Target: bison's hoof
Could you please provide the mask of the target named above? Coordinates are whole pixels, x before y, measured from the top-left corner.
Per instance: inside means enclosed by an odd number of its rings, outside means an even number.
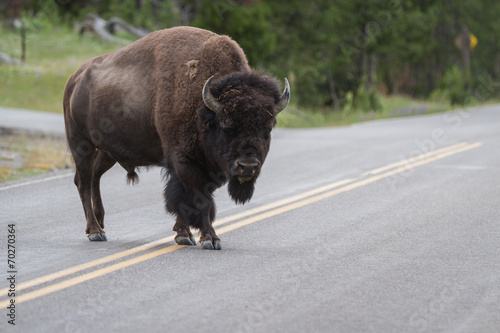
[[[105,234],[89,234],[88,237],[90,241],[107,241],[107,238]]]
[[[201,244],[203,249],[214,249],[214,247],[211,241],[202,241]]]
[[[202,241],[201,244],[203,249],[215,250],[219,250],[221,249],[220,240],[216,240],[212,242],[210,241]]]
[[[177,237],[176,236],[175,241],[178,245],[184,245],[191,246],[196,245],[196,241],[187,237]]]

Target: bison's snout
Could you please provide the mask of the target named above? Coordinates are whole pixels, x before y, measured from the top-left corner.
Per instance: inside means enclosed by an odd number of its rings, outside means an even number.
[[[241,174],[246,175],[253,175],[258,169],[260,165],[261,164],[257,161],[253,162],[247,162],[237,161],[236,163],[237,165],[236,170],[238,170]]]
[[[237,177],[241,184],[242,183],[248,181],[254,178],[258,174],[261,164],[258,160],[238,160],[234,162],[233,171],[233,175]]]

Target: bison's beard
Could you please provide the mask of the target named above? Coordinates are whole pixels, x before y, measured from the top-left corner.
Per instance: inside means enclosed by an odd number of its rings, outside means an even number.
[[[249,201],[253,195],[255,182],[255,178],[245,182],[240,182],[237,177],[232,177],[229,181],[228,187],[228,191],[232,199],[238,204],[243,204]]]

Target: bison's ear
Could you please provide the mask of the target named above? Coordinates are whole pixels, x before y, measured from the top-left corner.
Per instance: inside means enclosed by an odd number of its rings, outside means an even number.
[[[221,103],[219,103],[217,99],[212,95],[210,88],[210,83],[213,78],[213,76],[211,76],[206,82],[204,86],[202,94],[203,100],[206,106],[212,111],[216,113],[217,113],[222,110],[223,107]]]
[[[197,60],[191,60],[185,63],[185,64],[188,68],[187,74],[192,81],[196,76],[198,72],[198,65],[199,61]]]
[[[275,106],[275,115],[276,115],[284,109],[285,109],[289,102],[290,96],[290,87],[287,78],[285,78],[285,89],[283,93],[278,102]]]

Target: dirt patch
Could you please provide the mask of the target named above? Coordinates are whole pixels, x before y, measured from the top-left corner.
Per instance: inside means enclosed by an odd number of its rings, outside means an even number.
[[[64,137],[41,134],[0,128],[0,182],[5,182],[41,174],[52,171],[56,171],[73,168],[73,162]]]

